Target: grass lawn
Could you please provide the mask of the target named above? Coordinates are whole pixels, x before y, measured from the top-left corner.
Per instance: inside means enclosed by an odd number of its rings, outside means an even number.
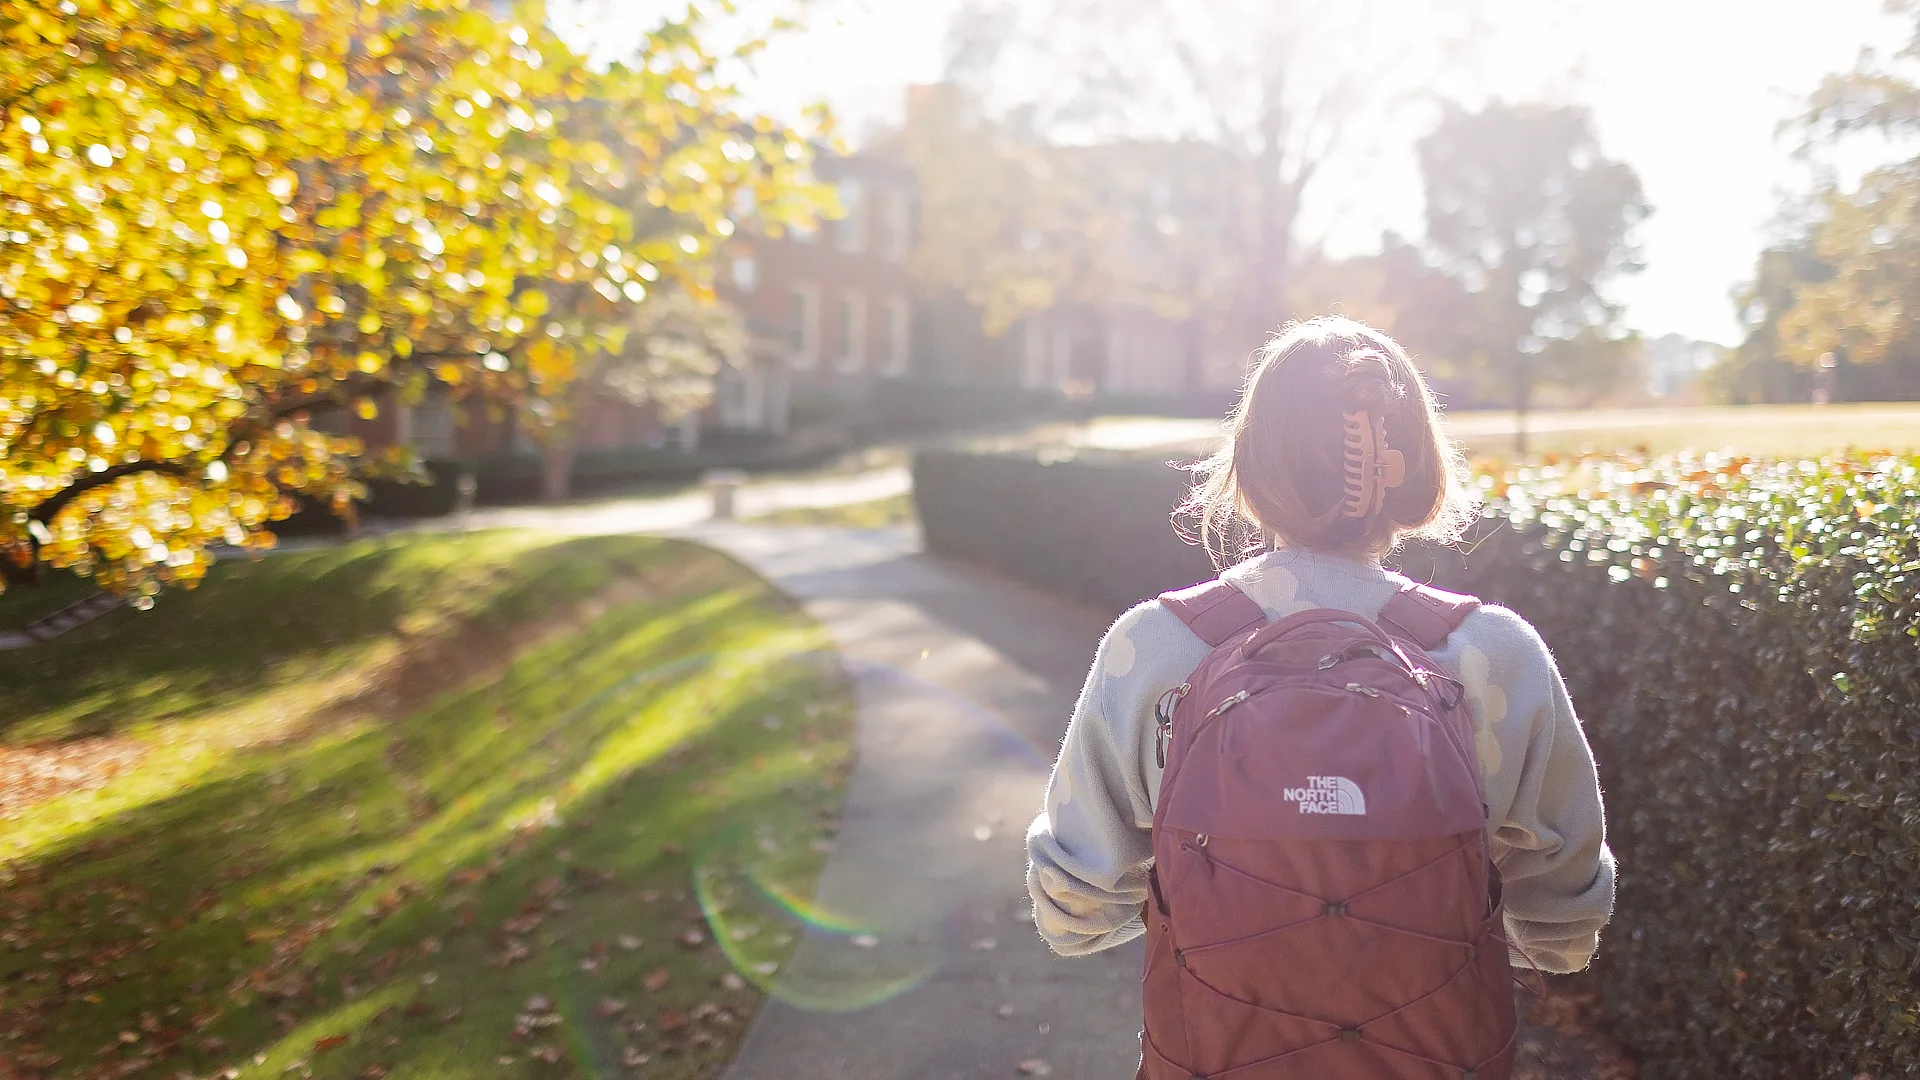
[[[1703,406],[1679,409],[1548,411],[1528,417],[1530,454],[1612,453],[1642,451],[1657,455],[1687,450],[1699,453],[1721,451],[1761,458],[1814,457],[1843,450],[1896,451],[1920,449],[1920,403],[1871,403],[1823,406]],[[1514,423],[1512,414],[1500,412],[1463,412],[1448,415],[1449,426],[1473,455],[1504,458],[1512,455]]]
[[[1797,458],[1847,450],[1880,451],[1920,451],[1920,403],[1865,403],[1832,405],[1706,406],[1671,408],[1539,411],[1527,420],[1530,454],[1558,454],[1644,452],[1659,455],[1688,449],[1697,453],[1724,451],[1761,458]],[[1105,415],[1076,425],[1054,423],[1037,426],[1023,440],[980,441],[983,446],[1049,445],[1078,446],[1180,457],[1200,457],[1218,446],[1221,428],[1218,420]],[[1506,459],[1512,456],[1515,422],[1511,411],[1487,410],[1448,412],[1448,428],[1475,457]]]
[[[217,566],[200,590],[165,594],[152,612],[119,611],[48,644],[0,656],[0,1077],[522,1078],[715,1076],[726,1061],[800,929],[777,910],[732,915],[725,952],[713,940],[693,883],[719,865],[776,895],[809,895],[833,829],[847,766],[852,699],[820,630],[771,587],[724,556],[692,545],[630,537],[561,540],[518,532],[393,538]]]
[[[881,528],[913,523],[915,516],[911,494],[905,492],[879,499],[827,507],[794,507],[744,519],[749,524],[770,525],[831,526],[857,528]]]
[[[0,632],[17,631],[34,621],[98,592],[98,588],[90,579],[59,571],[48,571],[42,580],[30,586],[12,586],[0,594]],[[5,725],[5,713],[0,713],[0,725]]]

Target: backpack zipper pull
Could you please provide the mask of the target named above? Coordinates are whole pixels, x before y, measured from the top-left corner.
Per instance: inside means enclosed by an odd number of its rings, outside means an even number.
[[[1164,769],[1166,764],[1166,748],[1172,737],[1172,719],[1174,708],[1191,690],[1190,684],[1184,683],[1162,695],[1156,707],[1158,722],[1156,730],[1156,761],[1159,768]]]
[[[1250,698],[1250,691],[1242,690],[1225,699],[1207,714],[1206,718],[1216,717]]]

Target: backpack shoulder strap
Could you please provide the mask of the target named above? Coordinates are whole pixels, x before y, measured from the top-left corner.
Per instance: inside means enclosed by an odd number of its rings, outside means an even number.
[[[1417,583],[1411,583],[1398,591],[1383,607],[1378,621],[1427,650],[1439,648],[1448,637],[1482,603],[1478,598],[1468,595],[1448,592]]]
[[[1266,623],[1266,615],[1259,605],[1232,583],[1219,579],[1160,595],[1159,601],[1179,616],[1185,625],[1210,646],[1216,648],[1243,632]]]

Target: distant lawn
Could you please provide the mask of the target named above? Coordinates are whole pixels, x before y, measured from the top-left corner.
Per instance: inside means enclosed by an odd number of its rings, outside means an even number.
[[[47,645],[0,654],[0,1065],[2,1077],[510,1078],[713,1077],[729,1058],[800,926],[734,916],[725,953],[716,945],[696,899],[695,864],[746,876],[770,894],[809,896],[840,804],[851,722],[850,690],[819,629],[765,582],[708,548],[632,537],[559,540],[521,533],[393,538],[217,566],[201,590],[163,595],[153,612],[120,611]]]
[[[1527,418],[1530,454],[1558,454],[1644,452],[1657,455],[1689,450],[1699,453],[1725,451],[1762,458],[1796,458],[1849,450],[1880,451],[1920,450],[1920,402],[1829,405],[1709,406],[1671,408],[1540,411]],[[981,441],[982,446],[1079,446],[1182,458],[1202,457],[1218,446],[1221,429],[1218,420],[1107,415],[1076,425],[1054,422],[1036,427],[1022,440]],[[1477,457],[1508,458],[1513,454],[1515,422],[1512,412],[1497,410],[1447,412],[1448,429]]]
[[[1528,419],[1530,454],[1614,453],[1644,451],[1657,455],[1689,450],[1701,453],[1721,451],[1761,458],[1813,457],[1842,450],[1891,451],[1920,449],[1920,402],[1824,406],[1704,406],[1680,409],[1558,411],[1537,413]],[[1512,454],[1514,425],[1512,413],[1486,411],[1448,414],[1449,426],[1474,455],[1505,458]]]
[[[904,492],[879,499],[828,507],[795,507],[743,519],[747,523],[764,525],[831,526],[854,528],[879,528],[910,524],[915,520],[911,493]]]

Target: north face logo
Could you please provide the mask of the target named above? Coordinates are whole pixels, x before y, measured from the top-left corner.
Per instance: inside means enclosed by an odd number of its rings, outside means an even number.
[[[1344,777],[1334,776],[1308,776],[1306,787],[1282,789],[1285,801],[1298,803],[1302,814],[1327,814],[1362,815],[1366,813],[1364,796],[1356,783]]]

